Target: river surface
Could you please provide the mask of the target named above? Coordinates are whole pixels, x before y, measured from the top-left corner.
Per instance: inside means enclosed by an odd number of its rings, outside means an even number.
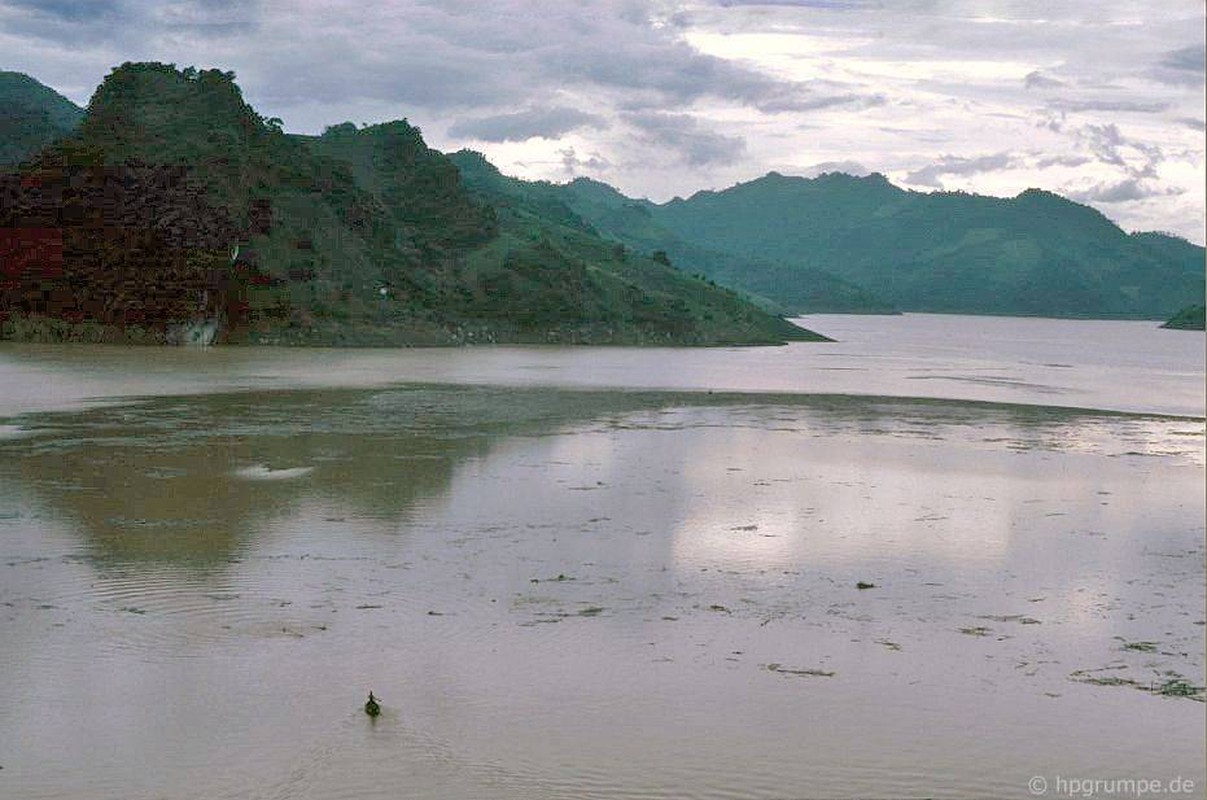
[[[1202,796],[1204,776],[1204,335],[1135,323],[910,315],[895,317],[812,316],[802,323],[840,342],[730,349],[488,348],[453,350],[161,349],[0,345],[0,798],[728,798],[989,797],[1077,796],[1085,781],[1177,781]],[[360,710],[370,688],[384,703],[376,720]]]

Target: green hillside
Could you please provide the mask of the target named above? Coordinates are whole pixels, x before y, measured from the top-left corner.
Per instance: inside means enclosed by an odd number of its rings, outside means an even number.
[[[25,74],[0,70],[0,167],[15,165],[35,154],[43,147],[73,131],[83,117],[84,111],[61,95]]]
[[[620,328],[644,331],[640,341],[679,340],[702,344],[756,338],[790,340],[820,340],[825,339],[752,306],[746,299],[705,279],[674,267],[666,257],[632,250],[621,243],[605,239],[563,202],[560,187],[544,182],[528,182],[504,176],[480,154],[463,150],[450,156],[470,191],[497,210],[501,234],[498,240],[473,255],[466,264],[478,285],[490,288],[474,297],[481,315],[503,314],[508,304],[562,303],[547,291],[528,298],[534,288],[521,279],[502,275],[497,267],[501,256],[506,264],[506,252],[529,253],[536,264],[545,264],[558,253],[572,269],[561,273],[564,290],[584,304],[584,321],[618,308]],[[693,320],[703,320],[711,330],[701,330]]]
[[[447,344],[484,341],[722,344],[817,338],[723,290],[652,260],[620,251],[563,208],[492,207],[487,193],[468,191],[452,161],[426,146],[418,129],[402,121],[358,129],[349,123],[334,126],[319,137],[291,136],[246,104],[231,72],[128,63],[114,70],[97,90],[74,136],[0,182],[6,271],[0,302],[10,336],[29,331],[31,317],[64,319],[76,328],[33,326],[38,335],[71,338],[83,324],[105,326],[103,337],[169,339],[174,326],[214,322],[228,341],[322,344]],[[104,302],[82,299],[102,277],[112,287]]]
[[[1098,317],[1165,318],[1171,310],[1203,299],[1203,249],[1175,237],[1152,233],[1127,235],[1097,211],[1044,191],[1031,190],[1007,199],[956,193],[914,193],[896,188],[879,174],[861,178],[832,173],[809,179],[772,174],[720,192],[703,192],[661,205],[641,203],[621,215],[596,187],[575,207],[591,222],[618,236],[646,237],[664,230],[678,240],[747,260],[743,269],[725,269],[702,260],[703,271],[730,286],[772,298],[788,309],[847,311],[841,304],[818,307],[816,288],[820,271],[895,308],[909,311]],[[564,187],[571,196],[580,191],[576,182]]]

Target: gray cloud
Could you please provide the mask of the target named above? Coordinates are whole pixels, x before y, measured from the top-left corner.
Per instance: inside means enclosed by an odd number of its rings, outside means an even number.
[[[1117,100],[1100,99],[1092,100],[1058,99],[1050,102],[1048,106],[1059,111],[1080,112],[1088,111],[1127,112],[1144,113],[1148,114],[1159,113],[1170,108],[1171,104],[1167,102],[1146,102],[1121,99]]]
[[[763,6],[772,7],[776,6],[832,10],[856,10],[882,7],[882,3],[872,0],[718,0],[718,5],[724,8],[747,6]]]
[[[1205,79],[1205,61],[1204,46],[1202,43],[1166,52],[1147,73],[1148,77],[1166,84],[1194,86],[1202,84]]]
[[[1150,186],[1141,180],[1133,177],[1120,181],[1100,184],[1088,190],[1078,191],[1069,193],[1070,198],[1083,202],[1092,202],[1110,204],[1130,202],[1160,196],[1174,196],[1182,193],[1182,190]]]
[[[806,84],[797,84],[793,87],[788,87],[772,96],[755,104],[758,109],[766,113],[817,111],[832,108],[846,108],[852,110],[860,110],[885,105],[888,101],[884,94],[878,93],[845,92],[826,95],[810,90]]]
[[[1017,163],[1018,157],[1005,151],[993,154],[972,158],[945,156],[938,162],[906,174],[906,181],[913,185],[943,188],[941,176],[956,175],[964,176],[1006,169]]]
[[[452,125],[449,129],[449,135],[456,137],[467,137],[489,142],[522,141],[536,137],[555,138],[584,127],[603,128],[608,126],[607,120],[600,116],[583,112],[572,108],[550,107],[522,111],[513,113],[463,120]]]
[[[1133,178],[1147,178],[1156,176],[1156,166],[1164,160],[1164,152],[1159,145],[1147,143],[1125,136],[1115,124],[1102,125],[1088,124],[1078,129],[1076,133],[1079,140],[1103,163],[1121,168]]]
[[[111,18],[120,10],[123,4],[120,0],[5,0],[3,7],[28,11],[42,17],[47,17],[74,23],[86,22],[98,19]]]
[[[1197,46],[1191,46],[1168,52],[1161,60],[1160,65],[1167,68],[1171,69],[1195,72],[1201,75],[1207,67],[1207,56],[1202,48]]]
[[[1036,70],[1027,74],[1024,79],[1024,87],[1027,89],[1038,89],[1059,88],[1067,85],[1065,82],[1048,76],[1043,75],[1040,71]]]
[[[829,161],[817,163],[803,169],[799,172],[805,177],[815,177],[819,175],[830,173],[842,173],[860,177],[868,175],[874,172],[861,163],[853,160],[841,160],[839,161]]]
[[[1034,165],[1041,169],[1045,169],[1054,166],[1079,167],[1091,163],[1095,160],[1089,156],[1075,155],[1059,155],[1039,158]]]
[[[674,152],[689,166],[700,166],[731,163],[737,160],[745,150],[745,141],[740,137],[725,136],[703,129],[698,120],[690,115],[655,112],[625,114],[625,120],[634,126],[643,145]],[[641,148],[637,146],[635,154],[641,152]]]
[[[568,177],[574,177],[580,175],[584,169],[589,173],[596,174],[607,170],[611,167],[611,163],[598,153],[592,153],[585,159],[579,157],[574,147],[569,147],[558,151],[562,159],[562,166],[564,174]]]
[[[37,0],[0,0],[0,11],[3,15],[5,34],[42,43],[59,43],[68,48],[73,41],[77,47],[108,40],[119,40],[127,21],[141,19],[138,9],[131,9],[118,0],[99,0],[95,2],[72,2],[68,0],[50,0],[44,3]]]

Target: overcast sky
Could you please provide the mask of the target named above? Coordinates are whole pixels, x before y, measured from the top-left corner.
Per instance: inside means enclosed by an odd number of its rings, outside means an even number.
[[[1204,241],[1204,6],[1201,0],[743,0],[494,0],[482,3],[465,0],[0,0],[0,68],[26,72],[83,105],[110,68],[124,61],[155,60],[235,71],[247,100],[263,115],[281,117],[288,131],[316,134],[329,124],[408,118],[439,149],[477,148],[509,174],[562,181],[582,174],[606,181],[631,195],[661,200],[749,180],[774,169],[785,174],[880,171],[904,188],[1012,195],[1035,185],[1095,206],[1127,230],[1159,229]]]

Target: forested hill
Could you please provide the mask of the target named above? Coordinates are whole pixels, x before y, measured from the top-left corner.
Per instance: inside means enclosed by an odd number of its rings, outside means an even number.
[[[701,193],[661,205],[631,200],[592,182],[577,181],[562,187],[568,204],[588,221],[619,238],[684,242],[732,257],[726,268],[700,260],[701,270],[731,286],[764,295],[770,294],[784,306],[801,310],[847,310],[841,307],[818,308],[817,275],[820,271],[904,311],[1164,319],[1185,305],[1203,302],[1204,249],[1176,237],[1156,233],[1126,234],[1099,212],[1051,193],[1032,189],[1008,199],[957,193],[916,193],[897,188],[879,174],[860,178],[835,172],[812,179],[772,174],[722,191]]]
[[[650,343],[773,343],[811,335],[721,289],[637,253],[618,251],[587,226],[566,227],[561,219],[495,210],[486,198],[467,189],[449,159],[426,146],[418,129],[403,121],[361,128],[346,124],[331,127],[320,137],[288,136],[277,119],[263,117],[245,102],[231,72],[129,62],[113,70],[95,93],[78,128],[0,181],[0,256],[5,260],[0,305],[8,335],[67,337],[85,336],[163,339],[176,327],[212,321],[232,341],[328,344],[443,344],[483,341]]]
[[[633,247],[647,251],[662,250],[684,269],[701,274],[723,285],[738,289],[770,309],[789,314],[820,313],[894,313],[895,306],[871,288],[865,288],[826,269],[804,263],[800,259],[771,256],[752,251],[742,251],[719,239],[710,241],[681,234],[663,219],[659,207],[649,201],[629,199],[607,184],[585,178],[579,178],[560,188],[560,199],[603,234]]]
[[[0,71],[0,167],[15,165],[35,154],[43,147],[73,131],[84,115],[84,111],[66,98],[27,75],[18,72]]]

